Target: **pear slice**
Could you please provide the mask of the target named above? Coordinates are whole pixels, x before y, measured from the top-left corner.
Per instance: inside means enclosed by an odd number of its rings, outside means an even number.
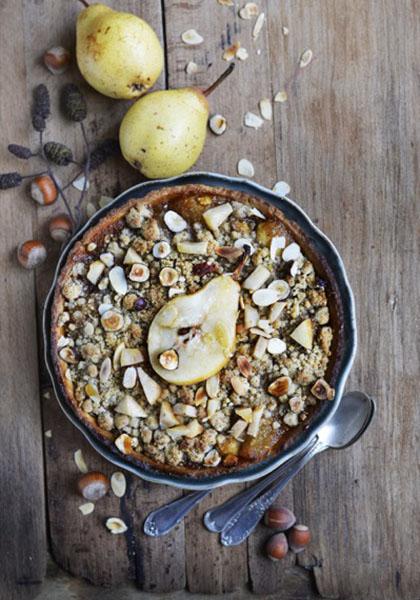
[[[312,321],[308,318],[301,322],[296,328],[289,336],[302,346],[307,349],[312,349],[314,329]]]
[[[217,373],[226,365],[234,350],[236,338],[236,323],[238,315],[240,285],[227,275],[223,275],[213,279],[197,292],[190,295],[178,295],[161,308],[151,323],[148,336],[148,351],[151,364],[156,373],[167,382],[178,385],[187,385],[204,381]],[[159,355],[170,349],[174,349],[178,354],[178,367],[173,370],[167,370],[160,364]]]

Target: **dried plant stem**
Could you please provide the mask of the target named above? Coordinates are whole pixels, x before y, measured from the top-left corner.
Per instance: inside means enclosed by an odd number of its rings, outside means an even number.
[[[63,201],[72,223],[73,227],[76,228],[76,223],[68,201],[59,183],[55,177],[48,160],[45,155],[43,148],[43,132],[41,131],[39,135],[40,141],[40,152],[39,154],[45,163],[47,168],[47,172],[56,186],[57,190]]]
[[[232,63],[219,77],[216,81],[203,91],[204,96],[208,96],[209,95],[231,74],[235,67],[235,63]]]
[[[90,6],[88,2],[86,1],[88,0],[79,0],[86,8]]]
[[[80,124],[84,142],[86,150],[86,158],[84,168],[84,177],[83,188],[78,202],[76,206],[76,215],[77,227],[79,227],[81,222],[81,211],[84,197],[87,189],[88,181],[88,177],[90,169],[90,147],[83,121]]]
[[[44,175],[48,173],[47,169],[46,171],[39,172],[26,175],[23,175],[22,178],[23,179],[31,178],[40,176]]]

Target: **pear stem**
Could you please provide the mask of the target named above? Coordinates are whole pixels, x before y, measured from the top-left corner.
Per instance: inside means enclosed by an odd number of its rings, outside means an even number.
[[[88,2],[86,1],[88,0],[79,0],[86,8],[90,6]]]
[[[216,81],[203,91],[204,96],[208,96],[231,74],[235,67],[235,63],[232,63],[219,77]]]

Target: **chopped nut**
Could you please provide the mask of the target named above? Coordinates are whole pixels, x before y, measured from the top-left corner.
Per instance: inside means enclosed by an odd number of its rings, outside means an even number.
[[[152,253],[155,258],[162,259],[167,257],[170,253],[171,252],[171,248],[169,243],[165,241],[161,241],[161,242],[156,243],[153,247]]]
[[[239,174],[245,177],[252,177],[255,175],[255,171],[252,163],[247,159],[240,159],[237,165],[237,170]]]
[[[187,228],[187,222],[177,213],[175,211],[169,210],[164,215],[163,219],[165,223],[169,230],[175,233],[178,233],[182,231]]]
[[[174,349],[170,349],[161,353],[159,357],[159,362],[162,367],[167,370],[174,370],[178,368],[179,358],[177,353]]]
[[[240,43],[241,42],[237,41],[235,43],[230,46],[224,51],[222,56],[223,60],[227,61],[231,61],[235,58],[236,54],[240,47]]]
[[[320,378],[315,383],[311,388],[311,392],[314,396],[320,400],[333,400],[335,395],[335,391],[324,379]]]
[[[137,375],[135,367],[129,367],[125,370],[122,383],[123,387],[127,389],[133,389],[136,383]]]
[[[244,126],[252,128],[257,129],[262,126],[263,122],[263,118],[262,120],[257,114],[250,112],[246,112],[244,118]]]
[[[288,394],[288,393],[291,388],[292,384],[291,379],[287,376],[282,376],[273,381],[267,388],[268,393],[276,397],[280,397]]]
[[[235,409],[235,413],[242,419],[248,423],[251,423],[252,421],[253,416],[253,412],[252,408],[238,408],[240,409]]]
[[[221,115],[219,114],[215,114],[210,117],[209,122],[209,127],[212,132],[217,135],[222,135],[226,130],[227,126],[227,122],[225,118]]]
[[[127,525],[126,525],[122,519],[115,517],[111,517],[107,519],[105,524],[108,530],[113,534],[121,534],[127,531],[128,529]]]
[[[103,361],[100,370],[99,374],[99,378],[101,382],[105,382],[108,381],[112,371],[112,365],[110,357],[106,357]]]
[[[124,348],[121,350],[120,361],[120,365],[123,367],[134,365],[143,362],[144,358],[141,350],[134,348]]]
[[[254,17],[258,16],[259,12],[259,8],[257,4],[253,2],[247,2],[244,7],[239,10],[239,16],[243,19],[248,20],[253,18]]]
[[[130,395],[126,394],[123,399],[119,402],[115,408],[115,412],[131,417],[143,418],[147,417],[147,414],[143,407]]]
[[[90,264],[88,272],[86,276],[89,281],[94,285],[96,285],[100,278],[105,268],[105,266],[103,262],[99,260],[95,260],[97,261],[94,261]]]
[[[78,481],[78,490],[84,498],[90,501],[96,501],[105,495],[109,489],[109,478],[100,472],[90,472],[83,475]]]
[[[207,395],[211,398],[215,398],[219,392],[220,386],[220,379],[218,374],[217,374],[207,379],[205,384],[206,390]]]
[[[274,185],[272,189],[274,193],[278,194],[279,196],[284,197],[288,195],[290,191],[290,187],[288,183],[284,181],[279,181],[274,184]]]
[[[234,390],[238,395],[239,396],[245,396],[249,391],[249,384],[247,380],[245,378],[237,376],[232,376],[230,382]]]
[[[254,41],[257,39],[260,33],[264,23],[265,18],[265,14],[264,13],[260,13],[255,23],[252,34]]]
[[[194,29],[190,29],[182,33],[181,38],[184,43],[188,45],[200,45],[204,40],[202,36]]]
[[[114,442],[117,448],[124,454],[128,454],[131,452],[132,448],[132,438],[127,434],[123,433],[114,440]]]
[[[179,278],[179,274],[177,270],[173,268],[169,267],[164,267],[159,274],[159,278],[160,282],[163,286],[168,287],[172,286],[177,283]]]
[[[140,383],[143,389],[143,391],[149,404],[153,405],[160,397],[162,392],[162,388],[142,369],[139,366],[137,370]]]
[[[288,97],[286,91],[282,90],[275,95],[274,100],[276,102],[282,103],[286,102]]]
[[[175,415],[172,408],[171,404],[167,401],[163,400],[161,404],[159,420],[159,424],[162,429],[165,429],[179,425],[179,421]]]
[[[255,346],[253,354],[254,358],[261,359],[267,350],[268,340],[262,336],[259,336]]]
[[[195,438],[203,432],[203,427],[199,423],[197,419],[191,421],[186,425],[180,425],[171,428],[167,430],[168,435],[173,439],[177,439],[180,437]]]
[[[230,433],[236,440],[241,441],[242,441],[242,435],[247,428],[248,427],[248,423],[242,419],[240,419],[235,422],[230,431]]]
[[[125,475],[121,472],[114,472],[111,477],[111,488],[113,492],[116,497],[120,498],[124,496],[126,492],[126,480]]]
[[[271,121],[273,116],[273,110],[271,100],[268,98],[263,98],[259,103],[260,112],[262,117],[266,120]]]
[[[207,241],[195,242],[185,241],[181,241],[177,243],[177,248],[178,252],[182,253],[191,254],[196,254],[203,255],[207,254],[208,243]]]
[[[130,272],[128,276],[131,281],[142,283],[148,280],[150,276],[150,271],[146,264],[141,263],[137,263],[132,265]]]
[[[311,319],[308,318],[301,322],[296,328],[290,335],[290,337],[302,346],[307,349],[312,349],[314,328]]]
[[[115,310],[106,310],[101,317],[101,321],[103,328],[107,331],[117,331],[121,329],[124,325],[124,321],[123,317],[120,313]]]
[[[81,473],[86,473],[88,472],[88,468],[83,456],[82,450],[79,449],[75,451],[74,456],[74,461],[77,467]]]
[[[282,340],[278,338],[272,338],[268,341],[267,350],[270,354],[271,354],[275,355],[284,353],[286,350],[286,343]]]
[[[248,359],[244,356],[242,355],[238,355],[237,360],[237,365],[240,372],[244,377],[249,378],[253,373],[253,369],[251,364]]]
[[[94,511],[95,506],[93,502],[88,502],[83,504],[78,507],[79,511],[81,512],[83,516],[86,516]]]
[[[195,74],[198,70],[198,66],[195,62],[191,61],[189,61],[186,66],[185,69],[186,73],[190,75],[193,74]]]
[[[253,437],[257,437],[260,425],[261,419],[263,415],[264,410],[264,406],[260,406],[253,409],[252,422],[248,427],[247,432],[247,434]]]

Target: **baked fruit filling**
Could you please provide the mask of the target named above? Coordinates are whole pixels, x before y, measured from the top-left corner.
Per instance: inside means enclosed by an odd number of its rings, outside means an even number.
[[[111,440],[120,452],[174,469],[231,468],[262,459],[280,446],[288,431],[304,425],[317,403],[333,399],[335,390],[325,381],[333,336],[326,285],[282,221],[271,212],[267,216],[248,203],[229,198],[198,194],[155,204],[136,201],[104,230],[99,222],[97,237],[93,231],[70,257],[56,292],[55,311],[57,367],[68,394],[81,413]]]

